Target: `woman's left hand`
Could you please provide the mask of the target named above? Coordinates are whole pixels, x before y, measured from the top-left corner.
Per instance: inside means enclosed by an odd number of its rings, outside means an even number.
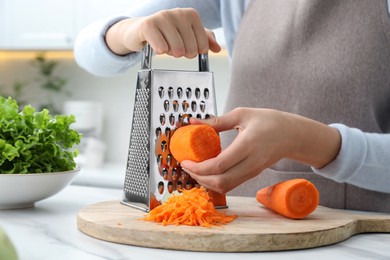
[[[293,114],[270,109],[237,108],[220,117],[216,117],[206,120],[191,119],[191,124],[208,124],[219,132],[236,129],[238,134],[232,143],[216,157],[199,163],[191,161],[183,161],[180,166],[200,184],[207,188],[221,193],[225,193],[259,174],[265,169],[283,158],[293,159],[320,169],[336,157],[340,147],[340,136],[337,130],[319,122]]]

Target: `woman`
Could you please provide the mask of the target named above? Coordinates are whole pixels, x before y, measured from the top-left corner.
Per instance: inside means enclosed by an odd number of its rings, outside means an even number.
[[[208,188],[221,192],[232,190],[231,194],[253,196],[258,189],[282,180],[300,177],[308,179],[316,185],[320,192],[322,205],[341,208],[390,212],[390,50],[389,45],[390,27],[386,0],[338,0],[326,1],[316,0],[284,1],[280,0],[254,1],[159,1],[148,1],[124,15],[100,21],[87,28],[80,35],[75,47],[75,55],[79,64],[92,73],[100,75],[113,75],[124,72],[135,63],[137,57],[145,42],[149,42],[158,55],[164,53],[177,57],[194,57],[199,53],[209,51],[218,52],[220,47],[207,27],[212,29],[223,26],[232,63],[232,77],[226,112],[223,116],[200,122],[193,119],[192,123],[204,123],[212,125],[218,132],[229,131],[224,138],[228,145],[218,157],[201,163],[186,161],[181,165],[197,181]]]

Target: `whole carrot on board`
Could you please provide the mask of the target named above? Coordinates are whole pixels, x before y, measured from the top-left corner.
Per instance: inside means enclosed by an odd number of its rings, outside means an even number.
[[[215,129],[210,126],[206,125],[187,125],[178,128],[171,137],[170,142],[170,150],[173,156],[178,162],[182,162],[184,160],[191,160],[196,162],[200,162],[214,157],[218,155],[221,151],[221,147],[220,138],[218,134]]]
[[[313,183],[305,179],[296,178],[296,179],[287,180],[265,188],[258,190],[256,196],[257,201],[279,214],[292,219],[300,219],[304,218],[311,213],[317,208],[319,201],[319,193]]]

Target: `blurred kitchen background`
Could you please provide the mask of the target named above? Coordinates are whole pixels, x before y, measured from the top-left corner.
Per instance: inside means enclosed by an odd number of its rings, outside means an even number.
[[[86,136],[80,148],[81,154],[78,159],[80,164],[85,166],[84,175],[88,170],[88,176],[81,181],[88,182],[92,179],[100,179],[93,175],[99,173],[99,169],[104,169],[107,175],[107,167],[112,170],[115,186],[124,178],[125,172],[137,74],[139,66],[135,66],[123,75],[112,77],[96,77],[81,69],[75,62],[72,50],[76,38],[81,29],[91,22],[123,11],[132,7],[143,0],[0,0],[0,96],[14,96],[21,103],[28,103],[38,108],[42,105],[52,106],[52,110],[59,113],[71,113],[76,115],[76,122],[73,126]],[[210,70],[214,72],[218,112],[223,112],[230,79],[229,59],[225,49],[220,54],[209,54]],[[165,56],[160,56],[153,59],[152,68],[197,70],[197,60],[177,59]],[[223,35],[220,30],[216,30],[217,39],[224,45]],[[109,183],[110,176],[103,176],[102,183]]]

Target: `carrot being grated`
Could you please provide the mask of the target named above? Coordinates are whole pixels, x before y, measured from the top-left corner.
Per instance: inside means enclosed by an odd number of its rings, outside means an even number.
[[[232,221],[237,217],[234,215],[228,215],[215,209],[214,205],[211,201],[210,197],[205,188],[201,187],[202,188],[193,188],[189,190],[183,190],[181,194],[173,195],[167,199],[165,203],[153,209],[142,219],[148,221],[152,221],[160,223],[163,225],[177,225],[200,226],[207,227],[223,225]]]

